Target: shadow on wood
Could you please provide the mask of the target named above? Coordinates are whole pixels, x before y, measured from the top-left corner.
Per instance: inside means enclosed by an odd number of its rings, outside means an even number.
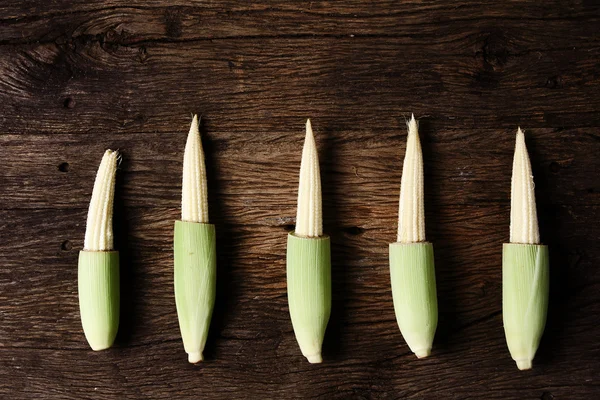
[[[120,154],[121,160],[117,171],[114,196],[114,206],[113,225],[115,249],[119,251],[120,265],[120,315],[119,328],[115,342],[119,346],[125,347],[131,343],[131,339],[135,336],[135,332],[136,326],[139,326],[139,314],[136,306],[140,296],[140,283],[136,282],[135,278],[140,276],[139,271],[135,270],[136,266],[129,242],[130,233],[129,222],[126,205],[124,198],[124,183],[128,160],[126,152]]]
[[[218,350],[221,334],[227,325],[228,317],[236,304],[231,300],[239,297],[238,288],[232,278],[232,270],[235,266],[234,262],[237,256],[237,244],[240,236],[232,229],[234,225],[231,214],[226,211],[226,206],[222,197],[220,196],[223,192],[221,186],[219,167],[219,162],[214,144],[207,132],[205,126],[209,122],[206,117],[202,117],[200,127],[203,150],[204,148],[207,179],[209,208],[209,221],[215,225],[217,246],[217,279],[215,304],[204,354],[206,361],[214,360],[219,357]]]
[[[336,152],[336,147],[333,137],[333,131],[327,126],[319,128],[319,136],[318,141],[322,143],[319,156],[322,185],[324,232],[330,235],[331,249],[332,309],[323,345],[323,362],[343,360],[343,347],[347,317],[346,300],[351,297],[351,289],[348,283],[348,268],[350,264],[347,258],[347,253],[343,248],[344,242],[342,226],[344,220],[340,214],[342,198],[345,194],[339,187],[337,180],[338,175],[335,167],[339,156]]]

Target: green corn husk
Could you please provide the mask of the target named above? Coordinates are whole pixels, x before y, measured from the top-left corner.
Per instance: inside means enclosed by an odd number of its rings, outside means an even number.
[[[119,259],[118,252],[113,251],[113,234],[112,223],[115,182],[119,156],[118,151],[106,150],[102,158],[96,177],[89,206],[84,243],[84,249],[80,252],[78,266],[78,288],[81,319],[85,337],[93,350],[101,350],[109,348],[113,343],[118,329],[119,321]]]
[[[315,238],[300,237],[291,232],[288,236],[287,251],[287,276],[288,302],[292,323],[296,338],[303,355],[307,358],[310,363],[322,363],[322,345],[331,310],[331,268],[330,241],[328,235]]]
[[[203,353],[208,333],[214,305],[216,292],[216,238],[214,225],[209,224],[181,221],[176,221],[174,235],[174,283],[176,304],[180,328],[185,350],[188,355],[189,362],[196,363],[203,360]]]
[[[399,328],[410,349],[419,359],[430,355],[438,320],[438,314],[436,284],[434,266],[433,246],[430,242],[412,243],[403,243],[398,242],[389,244],[390,270],[394,307]]]
[[[547,246],[534,244],[526,244],[510,243],[503,245],[503,318],[505,334],[509,350],[519,369],[530,369],[542,335],[546,321],[549,292],[549,259]]]
[[[119,253],[115,251],[84,251],[79,253],[78,274],[78,285],[80,313],[85,336],[92,349],[96,351],[106,349],[112,346],[118,330],[119,320],[120,289],[119,284]]]

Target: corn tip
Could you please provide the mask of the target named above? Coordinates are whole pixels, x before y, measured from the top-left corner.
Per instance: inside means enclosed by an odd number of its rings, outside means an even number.
[[[189,147],[194,146],[198,146],[197,142],[200,142],[200,138],[199,123],[198,119],[197,114],[194,114],[193,118],[188,134],[186,144],[186,148]]]
[[[199,123],[197,114],[193,114],[193,119],[191,124],[189,133],[192,134],[199,132]]]
[[[520,360],[515,360],[518,368],[520,370],[527,370],[532,369],[532,360],[530,359],[524,359]]]
[[[188,359],[189,363],[195,364],[201,361],[203,361],[203,356],[202,352],[191,352],[193,353],[188,353]]]
[[[418,133],[418,124],[414,116],[414,113],[411,113],[411,117],[409,121],[407,122],[408,134],[411,135],[415,133]]]
[[[431,355],[431,348],[426,348],[428,349],[423,349],[415,351],[414,353],[417,357],[419,359],[425,358]]]
[[[321,353],[317,353],[319,354],[315,354],[307,356],[306,357],[309,362],[309,363],[314,364],[322,363],[322,357]]]
[[[113,345],[110,343],[103,343],[99,344],[95,343],[89,343],[92,350],[95,351],[100,351],[105,350],[111,347]]]
[[[522,151],[523,149],[526,153],[527,151],[525,141],[524,133],[519,126],[517,131],[516,138],[516,143],[515,147],[522,147],[518,150]]]

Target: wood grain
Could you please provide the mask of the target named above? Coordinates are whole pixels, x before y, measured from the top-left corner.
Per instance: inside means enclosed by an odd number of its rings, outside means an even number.
[[[190,110],[197,110],[219,126],[237,134],[267,136],[290,123],[290,118],[321,117],[321,126],[334,126],[341,130],[364,125],[377,129],[388,129],[398,123],[398,118],[411,112],[431,118],[433,131],[444,129],[513,129],[518,123],[525,128],[595,127],[600,122],[596,111],[600,107],[597,62],[600,48],[516,52],[508,39],[489,39],[484,36],[475,42],[461,42],[464,54],[434,48],[407,45],[402,39],[383,37],[225,39],[210,41],[167,43],[157,41],[131,46],[113,45],[94,40],[60,44],[53,43],[0,46],[0,73],[5,77],[0,84],[0,111],[6,124],[5,133],[18,134],[28,129],[39,133],[144,132],[173,132],[174,126],[183,126],[173,117],[189,115]]]
[[[29,135],[30,146],[23,147],[23,135],[4,135],[0,137],[1,150],[5,165],[0,182],[0,193],[13,201],[4,203],[1,208],[87,208],[98,163],[104,148],[123,149],[123,160],[120,169],[122,195],[125,201],[138,207],[168,206],[176,209],[180,204],[182,155],[186,135],[185,124],[180,132],[139,134],[144,139],[133,139],[131,134],[115,134],[100,136],[90,143],[89,135]],[[211,198],[231,206],[233,215],[252,213],[256,223],[268,224],[279,216],[290,219],[294,216],[298,175],[303,136],[303,120],[295,119],[297,123],[282,128],[268,139],[221,131],[204,133],[204,146],[209,154],[208,166],[215,180],[211,181]],[[511,170],[515,132],[499,130],[465,134],[464,130],[431,131],[428,118],[422,118],[420,130],[426,159],[427,198],[430,208],[461,204],[509,203]],[[373,206],[365,209],[368,214],[351,214],[350,218],[362,219],[372,215],[382,219],[391,213],[395,216],[406,136],[405,123],[400,117],[393,128],[375,130],[368,126],[343,131],[327,126],[315,129],[322,156],[322,169],[326,169],[324,202],[347,191],[343,203],[364,209],[366,201]],[[600,205],[598,177],[589,171],[600,170],[600,161],[597,156],[599,135],[594,128],[565,130],[535,129],[526,132],[535,173],[537,194],[542,205]],[[277,201],[273,202],[273,193],[277,193]],[[394,218],[386,218],[390,225]]]
[[[392,1],[296,2],[273,0],[260,2],[128,1],[4,0],[0,6],[0,315],[0,398],[21,399],[407,399],[592,399],[600,396],[600,323],[599,221],[600,77],[599,3],[587,0],[563,2]],[[505,346],[501,311],[501,245],[508,240],[510,177],[516,126],[524,127],[535,177],[542,240],[551,247],[551,302],[547,328],[532,371],[519,373]],[[201,113],[209,183],[210,219],[218,227],[218,297],[204,364],[189,366],[180,340],[172,286],[172,228],[179,215],[183,148],[192,113]],[[413,111],[419,120],[425,159],[427,238],[434,243],[441,319],[431,359],[417,360],[405,345],[395,322],[389,279],[387,244],[395,238],[399,187],[406,135],[405,121]],[[304,120],[310,116],[318,142],[323,180],[324,229],[333,239],[333,311],[324,346],[324,365],[308,365],[297,348],[288,314],[285,279],[285,234],[293,229]],[[122,265],[122,321],[116,347],[96,354],[88,349],[80,326],[76,285],[77,252],[82,248],[86,212],[99,159],[106,148],[119,148],[123,155],[116,190],[115,234]]]

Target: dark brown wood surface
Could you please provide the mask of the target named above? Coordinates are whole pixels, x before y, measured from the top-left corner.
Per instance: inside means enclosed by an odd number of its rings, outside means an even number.
[[[600,3],[593,0],[553,1],[345,1],[341,2],[132,0],[128,1],[5,0],[0,3],[0,393],[2,399],[592,399],[600,398],[600,179]],[[532,371],[519,372],[506,349],[501,316],[501,246],[508,240],[510,176],[516,126],[524,127],[534,170],[542,239],[551,251],[551,294],[548,324]],[[209,177],[210,216],[218,231],[218,297],[204,364],[188,365],[179,334],[172,283],[172,230],[179,213],[183,148],[192,113],[200,113]],[[397,327],[391,298],[387,245],[395,239],[398,194],[406,136],[405,121],[412,111],[419,120],[426,164],[427,233],[435,248],[440,318],[432,357],[419,361],[410,353]],[[312,118],[321,157],[325,229],[333,239],[333,312],[325,340],[323,365],[308,365],[297,347],[288,314],[285,275],[285,236],[294,226],[298,171],[306,117]],[[87,207],[100,157],[105,148],[118,148],[124,153],[116,190],[115,228],[122,267],[122,319],[117,344],[109,351],[91,352],[82,334],[77,301],[77,254],[82,249]]]

